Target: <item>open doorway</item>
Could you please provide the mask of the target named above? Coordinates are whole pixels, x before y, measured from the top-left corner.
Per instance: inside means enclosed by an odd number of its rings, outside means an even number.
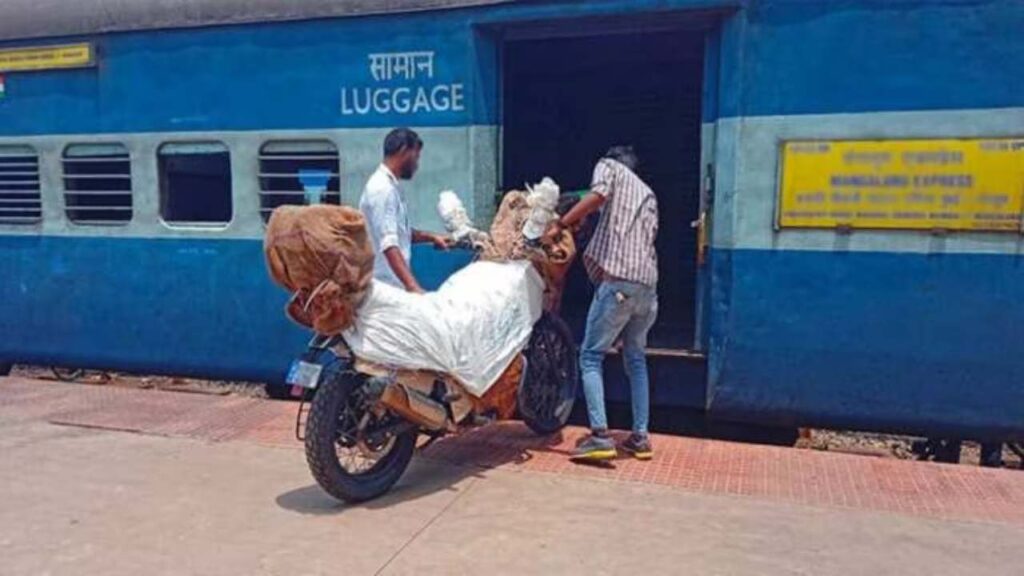
[[[506,41],[503,54],[503,188],[509,190],[551,175],[565,191],[588,189],[595,163],[611,145],[633,144],[640,158],[639,175],[653,188],[659,200],[660,224],[657,245],[660,268],[660,313],[648,344],[653,348],[689,349],[694,345],[697,276],[696,233],[689,224],[697,218],[700,209],[701,111],[704,56],[704,31],[684,29]],[[593,291],[581,265],[575,266],[569,277],[562,313],[580,336]]]

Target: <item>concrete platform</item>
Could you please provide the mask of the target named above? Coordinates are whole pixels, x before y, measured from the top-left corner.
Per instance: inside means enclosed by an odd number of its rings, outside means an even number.
[[[368,505],[349,507],[336,503],[314,486],[297,443],[290,439],[294,404],[245,399],[0,379],[0,486],[6,499],[0,509],[0,575],[442,574],[1008,574],[1019,573],[1019,543],[1024,535],[1024,473],[898,461],[680,438],[655,438],[659,459],[647,465],[625,460],[606,470],[567,465],[563,453],[579,431],[571,430],[559,438],[539,442],[515,424],[497,426],[437,444],[419,459],[392,494]]]

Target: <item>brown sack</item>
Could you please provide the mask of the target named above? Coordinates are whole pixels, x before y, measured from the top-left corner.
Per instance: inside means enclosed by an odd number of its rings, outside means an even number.
[[[342,206],[318,205],[314,206],[281,206],[274,211],[268,223],[264,243],[264,252],[269,275],[294,296],[285,310],[293,320],[322,334],[330,335],[338,333],[351,326],[355,312],[369,288],[373,271],[373,252],[367,236],[364,216],[357,210]]]
[[[557,310],[560,300],[565,277],[576,256],[576,247],[572,234],[564,231],[552,239],[544,238],[539,247],[532,247],[528,245],[522,233],[523,227],[530,214],[530,208],[527,202],[527,194],[520,191],[510,191],[504,197],[490,229],[491,241],[485,245],[481,253],[481,259],[490,261],[531,260],[545,281],[545,310]]]
[[[508,420],[514,416],[517,405],[517,397],[524,372],[525,362],[521,354],[515,358],[496,383],[492,385],[481,398],[472,398],[474,409],[478,414],[484,414],[491,411],[500,420]]]

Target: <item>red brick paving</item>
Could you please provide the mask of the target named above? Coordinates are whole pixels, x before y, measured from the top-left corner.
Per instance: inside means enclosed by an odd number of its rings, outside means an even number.
[[[455,464],[529,471],[626,482],[655,484],[698,492],[744,496],[803,504],[894,512],[951,519],[1004,522],[1024,525],[1024,472],[927,463],[670,436],[654,436],[656,459],[647,463],[621,458],[605,468],[571,464],[566,457],[583,431],[572,428],[553,438],[538,438],[518,423],[501,423],[442,440],[425,450],[423,457]],[[0,419],[15,417],[44,419],[53,423],[215,441],[237,440],[301,449],[293,437],[297,404],[228,396],[216,396],[0,378]]]

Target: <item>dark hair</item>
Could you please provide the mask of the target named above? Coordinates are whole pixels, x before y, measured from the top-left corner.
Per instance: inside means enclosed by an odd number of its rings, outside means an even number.
[[[418,134],[412,130],[407,128],[396,128],[387,135],[384,141],[384,157],[391,157],[407,149],[422,149],[423,143]]]
[[[612,146],[605,155],[604,158],[615,160],[624,165],[631,170],[635,171],[638,165],[639,160],[632,146]]]

